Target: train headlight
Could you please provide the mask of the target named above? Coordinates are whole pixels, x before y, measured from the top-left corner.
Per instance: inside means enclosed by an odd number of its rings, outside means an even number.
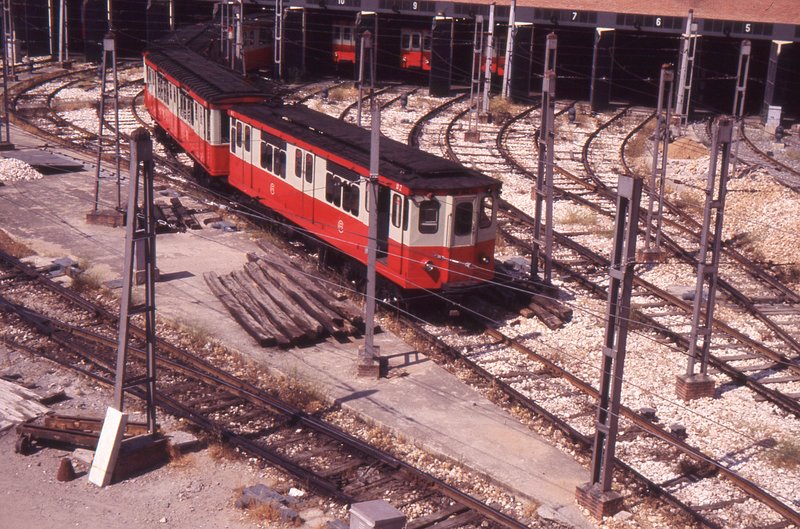
[[[425,271],[429,273],[433,272],[435,268],[435,267],[432,261],[429,260],[425,262],[423,266]]]
[[[481,264],[488,265],[490,262],[490,258],[487,256],[483,255],[479,257],[479,260]]]

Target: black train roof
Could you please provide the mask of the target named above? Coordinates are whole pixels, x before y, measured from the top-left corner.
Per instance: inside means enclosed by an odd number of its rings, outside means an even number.
[[[310,144],[314,145],[368,169],[370,154],[370,131],[302,106],[271,107],[264,105],[235,105],[233,110],[256,121],[261,122]],[[380,174],[416,191],[431,191],[464,188],[499,187],[500,181],[476,171],[382,136],[380,142],[381,161]]]
[[[248,97],[259,97],[266,98],[264,92],[248,83],[239,75],[215,63],[188,49],[180,47],[166,47],[151,50],[146,53],[146,59],[191,90],[204,100],[210,103],[217,103],[231,98]]]

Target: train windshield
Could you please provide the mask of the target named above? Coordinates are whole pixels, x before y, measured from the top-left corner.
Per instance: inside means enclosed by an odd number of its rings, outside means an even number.
[[[469,235],[472,231],[473,217],[473,202],[461,202],[456,205],[454,219],[454,234],[457,236]]]
[[[495,201],[493,195],[484,195],[481,200],[481,204],[479,212],[479,228],[483,229],[491,227],[494,217],[494,205]]]

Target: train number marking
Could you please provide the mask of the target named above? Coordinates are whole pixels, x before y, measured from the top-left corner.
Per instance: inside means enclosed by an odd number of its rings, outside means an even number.
[[[340,219],[337,224],[337,228],[339,233],[341,234],[344,233],[344,224],[343,220]]]
[[[271,195],[275,195],[275,187],[274,183],[270,183],[270,188],[269,186],[270,193]]]
[[[574,21],[576,21],[579,13],[576,11],[572,11],[572,16],[571,20]]]

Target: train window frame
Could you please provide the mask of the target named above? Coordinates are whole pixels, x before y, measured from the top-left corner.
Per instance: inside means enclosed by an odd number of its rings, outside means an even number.
[[[431,35],[427,34],[423,36],[422,43],[422,47],[423,51],[430,52],[432,48],[432,39]]]
[[[474,203],[471,201],[463,201],[455,204],[453,216],[453,232],[455,236],[460,237],[467,236],[473,232]]]
[[[347,44],[354,44],[353,32],[351,26],[341,26],[341,42]]]
[[[422,46],[422,36],[420,32],[415,32],[411,34],[411,51],[420,51]]]
[[[401,36],[401,49],[407,51],[411,50],[411,34],[409,33],[403,33]]]
[[[418,230],[420,234],[435,234],[439,231],[441,203],[438,200],[430,199],[428,200],[423,200],[418,207],[419,211],[418,226]]]
[[[314,157],[312,153],[307,152],[305,155],[305,163],[304,172],[305,180],[308,184],[313,182],[314,168]]]
[[[391,219],[392,225],[396,228],[401,228],[403,221],[403,215],[404,211],[403,204],[403,196],[395,193],[392,196],[391,215]]]
[[[243,129],[241,121],[237,121],[235,125],[235,138],[236,148],[238,149],[242,147],[242,141]]]
[[[244,130],[244,147],[245,151],[249,153],[251,150],[251,126],[247,125],[245,125]]]
[[[495,201],[493,195],[484,195],[481,199],[479,210],[479,221],[478,225],[480,229],[485,229],[491,227],[494,219],[494,209]]]

